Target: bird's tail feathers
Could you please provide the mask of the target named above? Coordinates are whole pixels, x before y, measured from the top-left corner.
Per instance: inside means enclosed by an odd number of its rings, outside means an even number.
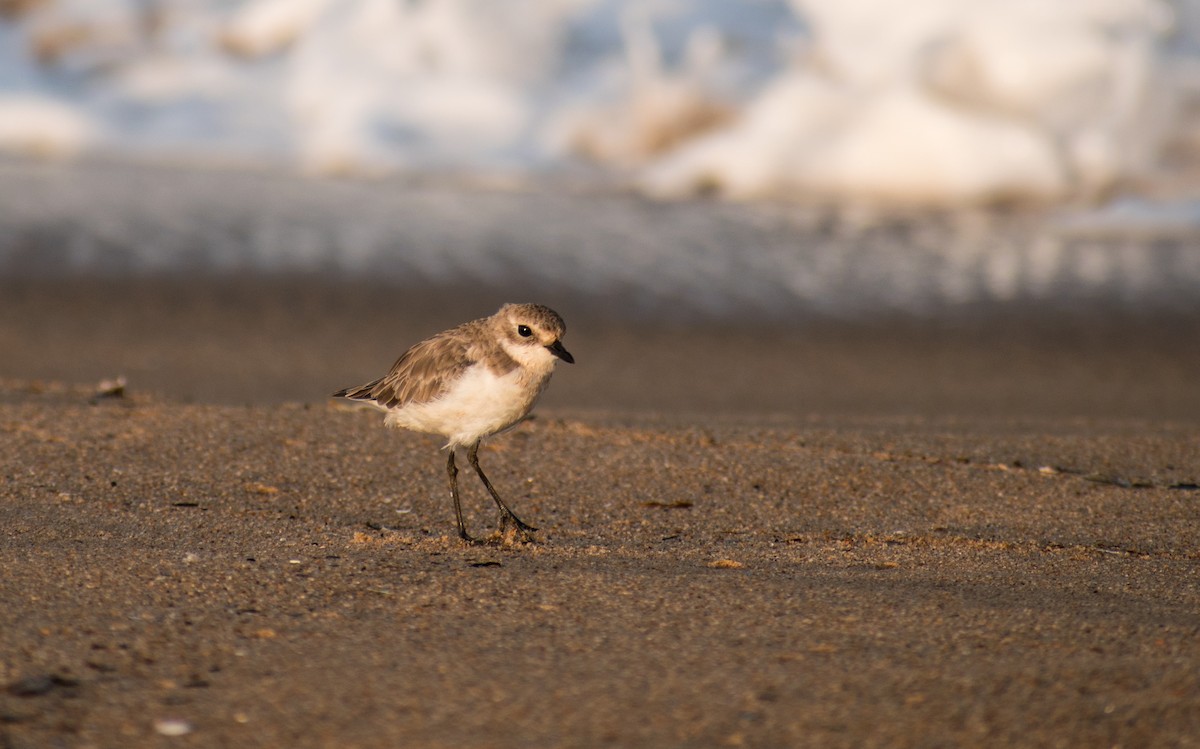
[[[353,400],[374,400],[373,390],[380,383],[380,379],[367,384],[356,387],[346,388],[333,393],[331,397],[338,398],[343,398]]]

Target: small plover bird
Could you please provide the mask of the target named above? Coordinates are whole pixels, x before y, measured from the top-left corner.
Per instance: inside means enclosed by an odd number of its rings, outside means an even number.
[[[338,391],[333,397],[365,402],[387,413],[384,425],[447,437],[447,469],[459,536],[466,541],[475,542],[464,525],[457,481],[456,450],[465,446],[469,462],[500,510],[501,534],[510,521],[524,533],[537,530],[519,519],[506,505],[480,467],[477,454],[482,439],[511,428],[527,415],[548,383],[558,359],[573,364],[574,358],[560,343],[566,327],[562,319],[553,309],[537,304],[506,304],[494,315],[459,325],[414,345],[399,357],[385,376],[367,384]]]

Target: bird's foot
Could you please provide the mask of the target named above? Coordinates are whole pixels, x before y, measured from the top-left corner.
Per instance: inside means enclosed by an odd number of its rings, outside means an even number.
[[[522,522],[516,518],[512,518],[502,515],[497,530],[480,543],[501,546],[511,546],[519,544],[531,544],[537,542],[531,533],[537,529]]]
[[[510,524],[515,525],[516,528],[528,534],[537,531],[537,528],[524,522],[514,514],[510,512],[500,512],[499,524],[502,533],[507,532]]]
[[[482,539],[472,536],[464,529],[459,528],[459,533],[460,539],[466,544],[472,546],[478,546],[487,545],[490,543],[490,539]]]
[[[498,530],[481,539],[471,535],[464,529],[459,529],[459,536],[465,544],[473,546],[512,546],[518,544],[529,544],[536,543],[536,538],[532,535],[537,529],[523,522],[514,516],[501,514]]]

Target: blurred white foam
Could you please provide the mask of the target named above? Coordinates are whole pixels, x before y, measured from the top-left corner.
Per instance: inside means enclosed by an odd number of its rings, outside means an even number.
[[[1200,96],[1196,0],[915,0],[903,4],[878,0],[425,0],[43,0],[0,22],[0,126],[9,128],[0,149],[64,155],[79,152],[284,160],[316,173],[376,174],[406,169],[538,170],[588,159],[660,196],[712,190],[737,198],[810,196],[940,204],[1091,197],[1151,170],[1166,144],[1189,137],[1183,96]],[[30,114],[30,101],[42,101],[42,115]]]
[[[75,108],[47,96],[33,95],[0,95],[0,151],[20,152],[43,158],[67,158],[77,155],[95,138],[96,128],[86,115]]]
[[[884,0],[793,0],[797,10],[812,24],[812,45],[807,55],[782,71],[730,127],[689,144],[650,168],[645,184],[656,193],[680,194],[705,184],[742,198],[796,193],[923,203],[979,202],[1000,199],[1050,199],[1099,193],[1121,178],[1145,171],[1161,143],[1166,91],[1159,89],[1157,41],[1170,19],[1165,6],[1140,0],[1046,3],[1039,0],[928,0],[899,7]]]

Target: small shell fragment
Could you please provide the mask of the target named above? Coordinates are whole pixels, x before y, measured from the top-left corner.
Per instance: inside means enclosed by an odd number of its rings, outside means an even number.
[[[730,559],[721,559],[710,562],[707,566],[711,568],[726,569],[739,569],[744,567],[743,563]]]
[[[186,720],[171,718],[159,719],[154,721],[154,728],[157,733],[164,736],[174,737],[186,735],[193,730],[192,725]]]

